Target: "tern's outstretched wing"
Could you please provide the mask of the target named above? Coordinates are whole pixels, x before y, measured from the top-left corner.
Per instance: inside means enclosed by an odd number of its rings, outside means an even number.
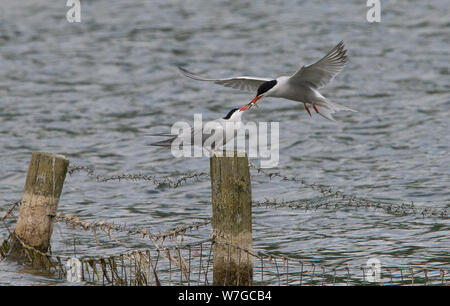
[[[317,89],[323,87],[331,81],[343,68],[347,60],[346,51],[342,40],[321,59],[315,63],[308,66],[304,66],[299,69],[295,74],[290,77],[290,82],[297,83],[307,84],[312,87]]]
[[[150,146],[154,146],[171,147],[175,140],[179,137],[179,141],[185,145],[187,144],[203,146],[203,145],[208,138],[213,135],[212,131],[207,132],[203,130],[204,125],[199,129],[192,129],[189,135],[182,135],[184,134],[176,135],[164,133],[148,134],[145,136],[162,136],[171,137],[171,138],[161,141],[153,143],[147,144]],[[223,128],[220,124],[215,124],[214,126],[210,126],[216,131],[222,132]],[[197,134],[201,134],[197,140],[196,137]],[[201,143],[195,143],[198,139]]]
[[[216,148],[225,145],[226,141],[223,140],[227,138],[223,125],[225,120],[223,119],[218,119],[207,122],[200,127],[195,129],[190,130],[190,133],[186,134],[181,134],[177,135],[160,133],[158,134],[145,134],[148,136],[172,136],[171,138],[161,141],[153,143],[147,145],[152,146],[171,147],[176,140],[180,143],[177,145],[185,145]]]
[[[187,77],[195,80],[204,81],[214,82],[215,83],[223,86],[241,90],[251,92],[256,92],[259,86],[263,83],[272,79],[243,76],[230,78],[218,79],[214,79],[204,78],[194,74],[185,69],[181,67],[177,68]]]
[[[156,146],[167,147],[171,147],[173,142],[177,137],[172,137],[172,138],[165,140],[149,144],[147,145],[152,146]]]

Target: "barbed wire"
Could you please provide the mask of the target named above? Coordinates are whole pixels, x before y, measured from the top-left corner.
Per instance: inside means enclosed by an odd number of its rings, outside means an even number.
[[[144,271],[152,264],[152,278],[154,277],[156,286],[161,284],[157,274],[167,272],[171,275],[173,271],[174,266],[178,267],[180,272],[184,275],[185,280],[190,280],[191,266],[191,248],[200,246],[201,250],[203,244],[210,241],[210,238],[169,247],[163,247],[155,243],[156,249],[133,250],[125,253],[97,256],[86,256],[76,257],[65,255],[56,255],[49,252],[43,252],[27,244],[16,235],[15,238],[22,246],[22,252],[32,266],[37,268],[46,270],[50,273],[58,272],[60,278],[64,278],[67,274],[67,270],[66,266],[62,264],[61,260],[71,260],[75,258],[81,262],[83,274],[82,281],[94,281],[99,282],[103,277],[103,284],[107,283],[125,285],[149,285],[147,281],[149,275]],[[0,256],[3,260],[8,252],[9,245],[5,240],[0,249]],[[125,270],[125,278],[119,276],[117,266],[117,261],[121,262],[122,266],[122,273],[124,273],[124,269],[131,269],[127,281],[127,275]],[[167,258],[167,264],[158,270],[156,268],[159,258]],[[189,249],[189,259],[187,260],[181,255],[181,249]],[[157,259],[153,266],[150,253],[157,251]],[[210,247],[207,267],[209,267],[211,260],[211,249]],[[205,281],[208,282],[207,277],[208,270],[205,271]],[[84,277],[84,272],[87,272],[88,279]],[[101,278],[99,271],[103,272]],[[123,261],[128,258],[128,263]],[[130,277],[134,274],[134,278]]]
[[[362,266],[352,269],[354,274],[359,267],[363,275],[350,275],[350,267],[346,266],[327,267],[315,262],[309,262],[286,255],[275,254],[263,251],[255,251],[218,239],[218,233],[214,233],[211,237],[203,240],[169,246],[163,246],[154,241],[166,237],[174,237],[178,233],[210,223],[211,219],[176,228],[154,235],[150,235],[142,230],[131,230],[113,223],[102,221],[91,222],[83,221],[76,217],[57,214],[56,221],[86,230],[97,228],[107,232],[115,230],[156,238],[153,242],[156,250],[135,250],[119,254],[96,256],[83,256],[78,259],[83,263],[89,281],[101,281],[113,284],[127,284],[148,285],[148,278],[151,271],[151,280],[155,279],[155,284],[161,284],[162,279],[168,279],[163,275],[175,273],[173,269],[177,267],[180,278],[180,284],[191,283],[192,247],[200,247],[200,265],[198,275],[204,275],[204,284],[209,284],[208,277],[208,268],[211,263],[211,251],[214,244],[235,248],[256,260],[255,272],[260,274],[254,278],[256,283],[263,284],[294,285],[315,285],[351,283],[364,283],[369,272],[374,273],[371,268]],[[389,275],[388,279],[378,280],[378,284],[412,284],[416,283],[433,284],[446,284],[449,275],[448,268],[434,268],[415,266],[406,267],[382,267]],[[72,256],[57,255],[42,252],[24,243],[20,238],[16,237],[22,245],[30,262],[35,265],[46,265],[48,272],[52,269],[56,270],[60,277],[65,277],[67,271],[60,259],[70,260]],[[118,276],[117,262],[122,263],[122,275],[125,268],[130,269],[130,273],[124,279]],[[202,269],[203,246],[206,242],[210,244],[209,251]],[[163,268],[156,269],[158,258],[164,258],[168,260]],[[157,258],[154,266],[151,262],[150,252],[157,252]],[[7,252],[3,243],[0,254],[3,258]],[[181,254],[181,250],[187,250],[189,255],[187,259]],[[421,272],[424,277],[418,277]],[[407,279],[408,271],[411,276]],[[101,278],[99,271],[103,272]],[[124,263],[124,258],[129,261]],[[336,273],[340,271],[341,275]]]
[[[443,219],[448,219],[447,209],[416,208],[413,203],[409,204],[392,204],[376,202],[362,202],[351,198],[344,201],[332,201],[328,200],[318,201],[313,201],[305,199],[289,200],[290,201],[284,200],[270,199],[266,198],[265,200],[253,202],[253,207],[279,208],[302,209],[307,210],[329,209],[333,210],[354,208],[356,209],[363,208],[380,209],[388,213],[401,216],[408,215],[413,215],[432,216],[439,217]]]
[[[336,265],[332,267],[282,254],[243,248],[239,246],[225,241],[215,233],[205,239],[184,243],[184,236],[187,231],[193,231],[210,224],[211,218],[175,227],[163,232],[153,233],[145,229],[129,227],[101,220],[93,221],[82,220],[78,217],[58,213],[54,220],[79,229],[93,232],[97,242],[96,230],[100,230],[106,233],[111,240],[117,241],[111,232],[118,232],[146,238],[152,243],[152,248],[133,250],[124,253],[95,256],[83,256],[79,258],[83,266],[83,280],[113,284],[159,285],[166,281],[172,284],[172,277],[177,272],[178,284],[189,284],[197,279],[197,284],[210,284],[209,268],[212,264],[212,251],[214,244],[230,248],[234,248],[239,251],[239,260],[243,255],[254,259],[255,284],[301,285],[367,283],[367,273],[375,273],[371,267],[363,266]],[[252,202],[253,207],[268,207],[273,208],[284,207],[294,209],[312,209],[367,208],[382,209],[387,212],[400,215],[415,214],[448,218],[447,208],[429,208],[417,207],[413,204],[395,204],[382,202],[346,194],[326,186],[307,182],[294,176],[287,176],[277,172],[270,172],[249,163],[251,168],[271,179],[276,177],[282,181],[296,182],[321,193],[325,198],[312,201],[303,199],[285,201],[276,199]],[[377,281],[380,284],[447,284],[450,275],[448,267],[416,266],[382,267],[385,277]],[[130,180],[137,181],[142,179],[158,186],[165,185],[175,188],[192,179],[199,181],[210,174],[201,172],[180,174],[178,179],[140,174],[123,174],[112,176],[103,176],[96,174],[92,167],[74,165],[68,168],[69,175],[82,171],[99,182]],[[73,256],[40,252],[16,237],[24,249],[27,257],[32,264],[43,265],[49,270],[53,269],[58,272],[60,277],[65,277],[67,270],[60,260],[70,260]],[[21,200],[10,203],[2,218],[5,227],[11,235],[5,221],[21,204]],[[5,258],[9,246],[6,239],[0,247],[0,257]],[[163,245],[166,240],[173,241],[171,245]]]
[[[445,285],[449,281],[450,271],[448,267],[431,267],[414,265],[393,267],[383,266],[376,268],[369,266],[351,266],[346,264],[330,267],[288,256],[246,249],[234,244],[218,240],[215,234],[207,239],[154,250],[149,249],[135,250],[120,254],[89,257],[85,256],[77,258],[82,264],[82,280],[89,282],[101,282],[114,285],[161,285],[164,281],[168,284],[189,285],[193,284],[204,285],[209,285],[212,260],[212,247],[216,244],[239,250],[239,259],[243,258],[241,252],[255,259],[252,265],[253,275],[253,284],[286,286],[297,285],[343,285],[356,284],[360,285],[375,283],[380,285],[387,284],[402,285],[406,284]],[[34,265],[44,265],[49,272],[58,273],[60,278],[66,278],[67,268],[60,260],[69,260],[74,257],[42,252],[28,245],[19,239],[30,262]],[[238,276],[244,271],[237,270]],[[193,263],[195,257],[199,262]],[[167,261],[161,262],[164,257]],[[184,255],[180,252],[184,249]],[[229,256],[226,260],[231,261]]]
[[[179,178],[175,180],[171,178],[175,175],[171,175],[170,177],[163,177],[163,178],[152,175],[139,173],[135,174],[122,174],[110,176],[104,176],[97,174],[92,167],[88,166],[71,165],[68,170],[69,176],[77,172],[85,172],[89,176],[93,177],[97,182],[122,181],[146,181],[157,186],[167,186],[171,188],[176,188],[190,180],[201,181],[201,178],[209,176],[209,174],[205,172],[192,172],[181,174]]]
[[[211,218],[190,224],[175,227],[164,232],[160,232],[153,234],[146,229],[128,229],[124,226],[104,221],[98,221],[92,222],[79,220],[81,218],[70,216],[63,216],[59,213],[54,220],[57,222],[63,222],[66,224],[85,230],[92,230],[97,243],[98,244],[96,229],[99,229],[107,233],[110,239],[120,242],[112,236],[111,231],[122,232],[133,235],[137,234],[142,238],[148,237],[149,240],[160,254],[176,265],[182,265],[180,266],[183,270],[183,260],[176,261],[170,251],[170,247],[177,253],[179,253],[179,246],[163,246],[164,242],[168,238],[176,241],[177,237],[181,235],[181,241],[184,241],[184,234],[188,231],[198,230],[201,227],[211,223]],[[203,241],[192,243],[185,244],[190,247],[206,241],[208,240]],[[99,260],[92,257],[87,260],[94,261]],[[114,255],[110,255],[109,258]]]
[[[328,199],[333,198],[344,202],[333,202],[326,200],[321,203],[312,203],[312,201],[298,200],[285,201],[283,200],[267,200],[262,203],[258,202],[253,204],[257,206],[274,207],[286,207],[294,209],[299,208],[311,209],[328,208],[338,209],[343,208],[368,208],[381,209],[388,213],[396,215],[416,215],[438,217],[445,219],[449,218],[448,211],[448,207],[417,207],[414,202],[408,203],[389,203],[365,198],[335,190],[331,187],[315,183],[308,183],[304,179],[293,176],[288,176],[284,175],[279,172],[270,172],[249,162],[249,167],[266,176],[270,179],[277,178],[283,181],[297,182],[320,193]],[[204,178],[210,175],[205,172],[192,172],[179,174],[180,178],[175,180],[171,178],[167,177],[160,178],[155,176],[138,173],[139,174],[122,174],[111,176],[103,176],[96,174],[92,167],[86,166],[73,165],[69,167],[68,173],[72,174],[76,172],[84,172],[89,176],[94,177],[96,181],[100,182],[117,181],[137,181],[142,180],[147,181],[157,186],[168,186],[172,188],[176,188],[190,180],[200,181]]]
[[[426,207],[416,207],[415,202],[397,204],[378,201],[360,197],[353,195],[349,195],[337,190],[333,190],[331,187],[313,183],[307,183],[304,179],[300,179],[294,176],[287,176],[283,175],[278,172],[269,172],[249,162],[249,166],[258,172],[267,176],[271,179],[275,177],[284,181],[297,182],[303,185],[319,192],[328,198],[331,197],[336,199],[346,201],[341,203],[331,203],[326,201],[319,204],[312,204],[311,201],[303,200],[284,201],[270,200],[258,203],[259,206],[276,207],[303,208],[308,209],[312,207],[316,209],[323,207],[327,208],[331,207],[335,209],[340,208],[345,208],[349,207],[356,208],[368,208],[383,209],[384,211],[398,215],[417,215],[439,217],[446,219],[448,218],[448,208],[444,207],[434,208]]]
[[[159,243],[164,242],[166,238],[176,240],[177,236],[181,236],[181,241],[184,241],[184,234],[188,231],[198,230],[201,227],[211,224],[211,218],[189,224],[177,226],[164,232],[152,233],[148,229],[128,228],[124,225],[115,224],[101,220],[95,221],[90,221],[82,220],[78,217],[67,215],[66,216],[58,213],[55,218],[55,222],[63,222],[68,225],[82,229],[86,231],[89,230],[93,231],[95,236],[97,229],[101,230],[106,233],[112,240],[111,231],[126,233],[132,235],[138,235],[142,238],[149,237],[147,238]]]
[[[21,204],[21,200],[17,200],[12,202],[10,202],[12,203],[5,205],[9,207],[8,208],[6,212],[2,215],[1,220],[3,221],[7,218],[12,215],[12,214]]]
[[[344,271],[346,275],[339,277],[342,282],[345,278],[345,282],[348,286],[351,281],[358,284],[365,282],[375,282],[381,285],[384,283],[391,284],[412,284],[420,282],[426,284],[430,283],[429,273],[435,272],[439,272],[439,278],[438,282],[443,285],[448,281],[449,277],[450,267],[445,267],[433,268],[415,265],[403,266],[381,266],[377,267],[369,265],[364,265],[351,267],[347,264],[333,267],[325,266],[315,262],[310,262],[289,256],[285,255],[280,255],[267,252],[250,250],[228,242],[215,239],[212,243],[234,248],[259,260],[260,278],[258,281],[261,285],[268,281],[267,276],[273,275],[271,282],[278,282],[278,285],[293,285],[314,284],[312,285],[336,284],[337,278],[337,271]],[[356,271],[358,270],[362,271],[362,275],[356,275],[360,278],[351,275],[350,270]],[[275,266],[275,270],[272,273],[264,272],[264,268],[268,268],[270,266]],[[389,279],[381,279],[382,270],[386,271],[389,275]],[[403,271],[409,271],[411,278],[405,280],[406,272],[403,276]],[[421,272],[425,276],[421,279],[416,276]],[[321,271],[323,275],[315,274],[316,270]],[[282,266],[278,267],[277,260]],[[243,256],[239,254],[239,259]],[[264,275],[266,275],[266,280],[264,280]],[[304,279],[309,276],[309,280]],[[309,265],[310,270],[306,269]],[[315,275],[318,279],[314,280]],[[401,275],[395,275],[396,272]],[[369,271],[372,275],[368,275]],[[279,271],[282,267],[282,272]],[[284,280],[282,284],[282,277]]]
[[[17,200],[7,205],[8,207],[7,211],[2,215],[1,220],[5,229],[6,229],[10,237],[12,233],[11,232],[6,222],[6,219],[11,216],[16,209],[21,205],[21,200]],[[0,249],[0,251],[0,252],[4,252],[1,249],[5,248],[5,246],[3,244]]]

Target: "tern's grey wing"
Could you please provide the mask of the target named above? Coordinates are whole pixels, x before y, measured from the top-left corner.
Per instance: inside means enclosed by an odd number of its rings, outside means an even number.
[[[204,78],[197,75],[181,67],[177,68],[187,77],[196,80],[213,82],[220,85],[231,88],[251,92],[255,92],[261,84],[267,81],[270,81],[270,79],[245,76],[235,77],[231,78],[217,79]]]
[[[315,63],[308,66],[304,66],[299,69],[295,74],[290,77],[290,82],[307,84],[315,88],[319,88],[323,87],[331,81],[343,68],[347,60],[346,52],[343,41],[341,41],[332,49],[320,60]]]
[[[172,137],[172,138],[157,142],[149,144],[149,146],[155,146],[170,147],[175,139],[178,137],[176,136],[174,137]]]
[[[200,130],[199,128],[196,129],[192,129],[189,135],[185,135],[181,134],[180,136],[181,142],[185,145],[189,144],[190,145],[196,145],[203,146],[204,142],[214,133],[212,132],[207,132],[203,130],[204,126],[204,123]]]
[[[154,137],[157,136],[172,137],[177,136],[177,135],[169,133],[146,133],[145,136],[150,136]]]

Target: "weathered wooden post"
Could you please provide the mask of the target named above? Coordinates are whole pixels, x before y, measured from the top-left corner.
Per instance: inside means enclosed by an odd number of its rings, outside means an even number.
[[[247,155],[240,157],[235,152],[233,157],[223,156],[212,156],[210,159],[210,168],[212,192],[213,234],[217,243],[215,243],[213,249],[213,285],[251,285],[253,277],[253,257],[243,250],[252,250],[252,206],[250,174]]]
[[[11,244],[8,257],[18,259],[23,255],[23,247],[21,241],[25,244],[45,253],[48,249],[53,229],[53,223],[66,174],[69,162],[64,156],[53,154],[37,152],[33,152],[29,166],[17,223],[12,235]]]

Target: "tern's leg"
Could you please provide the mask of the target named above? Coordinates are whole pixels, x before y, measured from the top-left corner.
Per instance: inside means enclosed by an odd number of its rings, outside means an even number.
[[[306,104],[305,102],[304,105],[304,106],[309,115],[311,116],[311,113],[309,109]]]
[[[320,113],[319,112],[316,106],[314,105],[316,104],[312,104],[314,109],[316,112],[316,113]]]

